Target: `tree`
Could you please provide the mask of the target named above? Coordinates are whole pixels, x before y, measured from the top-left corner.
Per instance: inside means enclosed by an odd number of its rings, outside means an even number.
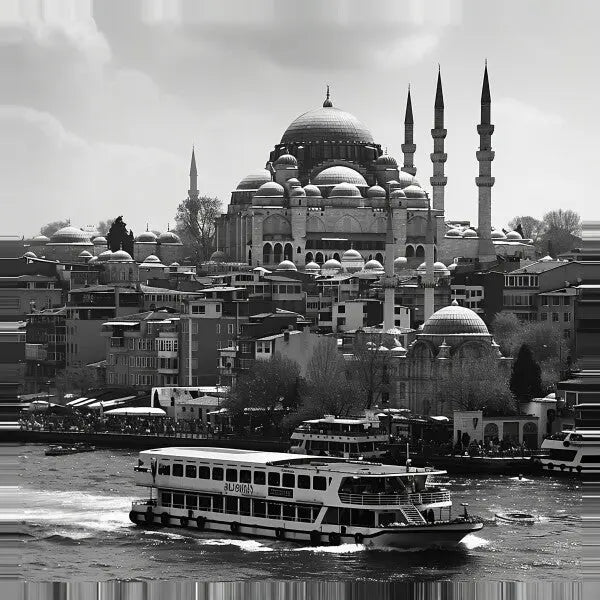
[[[134,251],[134,236],[132,230],[127,233],[126,223],[123,220],[122,216],[118,216],[111,225],[108,233],[106,236],[108,246],[111,251],[115,252],[121,249],[127,252],[133,257]]]
[[[110,230],[115,220],[116,219],[108,219],[104,221],[99,221],[97,228],[98,232],[103,236],[106,236]]]
[[[70,366],[57,373],[55,380],[55,386],[58,392],[62,395],[76,391],[82,396],[86,390],[95,385],[97,381],[93,370],[85,366]]]
[[[190,196],[179,204],[176,216],[177,232],[180,236],[184,244],[188,246],[194,260],[198,263],[208,259],[216,247],[214,242],[216,221],[221,213],[221,203],[219,199],[206,196],[196,198]]]
[[[521,403],[530,401],[534,398],[542,396],[542,388],[541,369],[538,363],[535,359],[531,350],[527,344],[523,344],[520,348],[516,359],[513,365],[510,381],[510,389],[517,402]]]
[[[499,344],[500,350],[504,356],[513,356],[516,341],[522,331],[522,325],[514,313],[502,312],[495,315],[492,321],[492,329],[495,341]]]
[[[229,409],[234,425],[237,429],[241,429],[251,421],[253,426],[261,425],[267,431],[279,428],[282,419],[286,412],[297,410],[302,382],[300,376],[300,367],[296,362],[277,354],[268,360],[256,360],[249,371],[239,376],[224,406]]]
[[[40,233],[45,236],[50,237],[57,231],[62,228],[66,227],[70,225],[70,220],[59,220],[48,223],[40,228]]]
[[[542,251],[555,256],[572,249],[577,243],[582,230],[580,216],[574,211],[570,209],[558,209],[545,214],[542,221],[543,232],[540,242]]]
[[[532,239],[533,243],[537,243],[542,232],[542,222],[539,220],[531,216],[516,216],[507,224],[511,230],[517,230],[520,225],[523,237],[527,239]]]
[[[501,368],[495,356],[483,356],[476,360],[464,361],[455,368],[444,380],[438,395],[438,401],[449,406],[453,410],[469,411],[474,410],[483,410],[487,416],[504,416],[516,413],[516,405],[508,385],[508,377]]]

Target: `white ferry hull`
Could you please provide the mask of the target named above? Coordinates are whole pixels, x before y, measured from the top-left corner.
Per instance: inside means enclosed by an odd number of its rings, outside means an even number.
[[[198,533],[217,533],[236,536],[265,538],[313,546],[352,544],[360,544],[370,548],[425,549],[435,547],[453,547],[458,545],[464,537],[483,528],[483,523],[476,521],[464,521],[459,519],[453,522],[441,522],[433,524],[397,527],[352,529],[338,526],[321,526],[317,528],[308,524],[301,528],[294,528],[293,524],[287,522],[284,528],[274,525],[243,523],[227,519],[225,515],[219,515],[220,518],[209,517],[200,519],[200,526],[197,519],[175,516],[164,517],[157,513],[134,512],[130,512],[130,519],[137,525],[147,527],[166,527]]]

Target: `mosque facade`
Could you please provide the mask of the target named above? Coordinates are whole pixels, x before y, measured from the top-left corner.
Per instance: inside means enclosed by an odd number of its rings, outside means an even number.
[[[345,251],[355,249],[366,263],[371,260],[385,262],[387,209],[388,202],[394,235],[394,256],[407,258],[407,268],[415,268],[424,261],[429,211],[433,220],[434,259],[448,265],[460,257],[480,264],[493,263],[498,255],[528,257],[535,253],[530,240],[523,240],[519,233],[492,228],[492,162],[494,158],[491,142],[494,127],[491,123],[491,99],[486,65],[481,93],[481,120],[478,126],[479,146],[476,156],[479,163],[479,175],[476,179],[478,194],[478,228],[448,226],[445,219],[445,141],[444,104],[441,76],[438,72],[434,112],[431,190],[431,196],[420,186],[414,161],[415,147],[413,136],[414,124],[410,89],[408,93],[404,123],[403,164],[385,152],[366,127],[355,116],[334,106],[328,91],[322,107],[302,114],[293,121],[270,153],[266,166],[244,177],[233,191],[227,211],[217,221],[215,259],[246,263],[253,266],[272,267],[287,259],[302,271],[308,263],[322,265],[331,259],[340,261]]]

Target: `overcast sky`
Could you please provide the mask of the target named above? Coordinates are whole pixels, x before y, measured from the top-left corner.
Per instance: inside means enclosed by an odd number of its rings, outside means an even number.
[[[437,68],[441,63],[447,126],[446,218],[476,220],[477,125],[484,58],[488,58],[492,105],[495,186],[492,191],[494,226],[501,226],[518,213],[540,216],[552,208],[571,207],[587,219],[598,218],[595,180],[589,181],[598,166],[598,48],[599,0],[326,0],[95,0],[0,0],[0,69],[3,75],[0,114],[1,234],[34,234],[48,221],[70,217],[73,226],[91,225],[120,213],[135,232],[147,228],[163,230],[173,222],[177,204],[186,195],[191,147],[195,144],[201,194],[218,196],[227,205],[230,192],[248,172],[263,167],[273,146],[296,115],[322,105],[326,83],[331,84],[333,104],[356,115],[400,163],[406,90],[411,83],[415,123],[417,177],[427,189],[431,172],[433,106]]]

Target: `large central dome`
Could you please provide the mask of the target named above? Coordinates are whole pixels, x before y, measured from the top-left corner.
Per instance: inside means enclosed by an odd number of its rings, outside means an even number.
[[[309,111],[296,118],[290,125],[282,136],[281,144],[290,144],[308,142],[321,142],[325,141],[363,143],[373,143],[372,133],[352,114],[331,106],[324,107]]]

